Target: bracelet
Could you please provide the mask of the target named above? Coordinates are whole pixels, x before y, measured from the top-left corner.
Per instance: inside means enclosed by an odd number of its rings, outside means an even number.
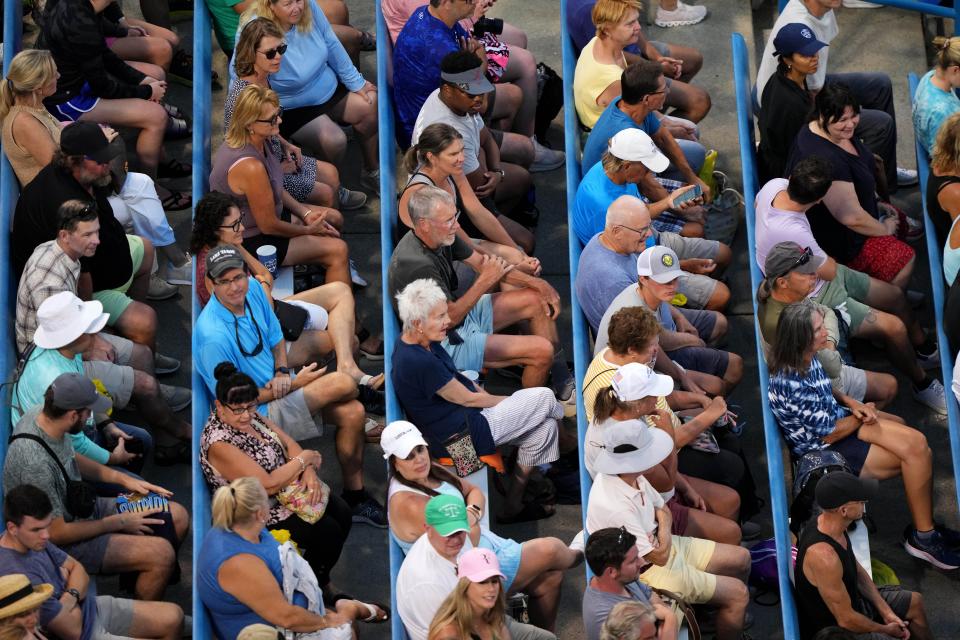
[[[300,466],[300,473],[304,472],[306,468],[306,464],[303,459],[302,455],[298,455],[293,459],[299,462]]]

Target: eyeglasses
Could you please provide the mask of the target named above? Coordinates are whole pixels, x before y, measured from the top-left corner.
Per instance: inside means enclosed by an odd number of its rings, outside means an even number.
[[[241,218],[237,218],[237,219],[234,223],[227,225],[219,225],[219,228],[228,228],[235,232],[235,233],[239,233],[241,229]]]
[[[647,235],[650,231],[653,224],[649,224],[639,229],[636,229],[626,225],[620,224],[616,226],[618,226],[627,229],[636,233],[642,236]]]
[[[214,280],[214,285],[225,286],[230,286],[238,284],[248,278],[246,272],[229,279]]]
[[[250,404],[238,407],[227,405],[223,405],[228,409],[229,409],[234,416],[241,416],[245,414],[253,415],[256,411],[258,406],[255,402]]]
[[[254,122],[268,123],[272,126],[276,125],[281,116],[283,112],[283,108],[284,107],[280,106],[275,114],[271,118],[267,119],[258,119]]]
[[[785,276],[795,269],[808,263],[813,255],[812,250],[809,246],[804,248],[796,260],[785,270],[773,277],[777,278]]]
[[[244,308],[257,334],[258,342],[252,351],[248,352],[242,344],[240,340],[239,331],[239,323],[237,317],[234,315],[235,335],[236,343],[242,355],[249,357],[256,357],[264,348],[263,337],[249,304],[245,298],[244,303]]]
[[[460,211],[457,211],[451,219],[444,221],[436,220],[431,218],[430,221],[438,225],[447,227],[449,230],[455,227],[457,223],[460,216]]]
[[[287,43],[283,43],[276,47],[262,51],[258,51],[258,53],[262,53],[267,60],[272,60],[278,55],[283,56],[288,48]]]

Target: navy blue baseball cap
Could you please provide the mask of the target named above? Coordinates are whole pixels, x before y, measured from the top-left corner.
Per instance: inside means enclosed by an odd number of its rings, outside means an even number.
[[[782,27],[774,38],[774,46],[775,50],[773,55],[778,57],[791,55],[797,53],[807,56],[812,56],[822,48],[828,45],[816,38],[812,30],[808,25],[800,23],[791,23]]]

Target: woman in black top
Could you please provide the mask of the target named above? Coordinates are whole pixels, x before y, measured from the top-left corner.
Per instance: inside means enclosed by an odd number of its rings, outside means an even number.
[[[930,173],[927,183],[927,209],[936,234],[938,248],[944,246],[954,219],[960,214],[960,112],[946,119],[939,129],[934,146],[930,167]]]
[[[783,27],[774,38],[775,54],[779,60],[777,71],[765,86],[758,115],[760,138],[758,153],[758,171],[761,185],[772,179],[784,177],[784,171],[788,155],[798,132],[808,121],[813,105],[813,99],[806,86],[806,77],[818,70],[818,53],[826,44],[817,40],[807,26],[799,23],[791,23]]]

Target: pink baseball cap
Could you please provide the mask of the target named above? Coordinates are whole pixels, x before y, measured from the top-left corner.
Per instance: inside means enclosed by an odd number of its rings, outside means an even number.
[[[457,572],[460,578],[466,578],[475,583],[481,582],[493,576],[498,576],[505,581],[506,576],[502,573],[496,555],[490,550],[482,548],[474,548],[463,554],[458,560]]]

